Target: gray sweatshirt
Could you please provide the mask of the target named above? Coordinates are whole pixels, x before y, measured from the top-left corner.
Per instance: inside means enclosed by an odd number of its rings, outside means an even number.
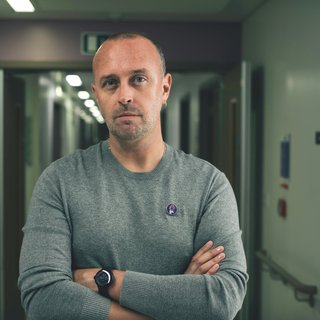
[[[245,257],[239,228],[237,208],[234,194],[224,174],[210,164],[191,155],[187,155],[166,145],[166,151],[160,163],[151,173],[134,173],[127,170],[117,162],[104,141],[83,151],[78,151],[51,164],[40,177],[33,192],[28,218],[24,230],[24,238],[21,252],[19,284],[24,307],[30,320],[44,319],[83,320],[87,319],[106,320],[112,301],[72,281],[72,269],[108,266],[112,268],[126,271],[120,298],[121,305],[159,320],[178,320],[233,319],[241,306],[245,295],[247,278]],[[213,240],[215,246],[224,245],[226,257],[219,270],[215,275],[183,275],[191,258],[208,240]]]

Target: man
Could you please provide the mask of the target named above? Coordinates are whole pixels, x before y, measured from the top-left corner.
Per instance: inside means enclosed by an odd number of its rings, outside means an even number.
[[[209,163],[174,149],[163,142],[160,121],[160,112],[169,97],[172,79],[170,74],[166,73],[164,57],[159,47],[146,37],[135,33],[121,33],[110,37],[98,50],[93,61],[94,80],[92,88],[99,106],[110,132],[110,139],[88,149],[56,161],[43,172],[35,188],[26,225],[21,257],[19,282],[23,304],[30,319],[126,319],[164,319],[168,320],[207,319],[232,319],[241,307],[246,289],[247,278],[245,257],[238,222],[236,202],[231,187],[223,174]]]

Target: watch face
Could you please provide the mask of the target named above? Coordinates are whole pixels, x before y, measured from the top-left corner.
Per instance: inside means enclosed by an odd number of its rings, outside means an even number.
[[[110,273],[109,272],[105,270],[101,270],[97,275],[96,277],[96,281],[99,286],[106,286],[111,283],[112,278]]]

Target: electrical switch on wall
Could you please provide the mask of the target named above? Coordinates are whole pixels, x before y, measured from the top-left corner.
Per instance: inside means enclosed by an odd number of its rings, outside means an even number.
[[[287,214],[287,203],[285,199],[279,199],[278,202],[278,213],[280,217],[285,218],[286,218]]]

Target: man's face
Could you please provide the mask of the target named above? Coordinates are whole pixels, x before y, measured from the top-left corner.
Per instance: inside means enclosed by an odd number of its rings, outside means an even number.
[[[171,84],[171,76],[168,74],[164,76],[161,66],[159,54],[153,44],[148,40],[142,37],[138,37],[133,39],[121,39],[109,41],[100,49],[93,62],[94,82],[92,86],[99,107],[109,129],[111,135],[121,140],[138,140],[149,134],[161,134],[160,119],[160,112],[163,105],[168,98]]]

